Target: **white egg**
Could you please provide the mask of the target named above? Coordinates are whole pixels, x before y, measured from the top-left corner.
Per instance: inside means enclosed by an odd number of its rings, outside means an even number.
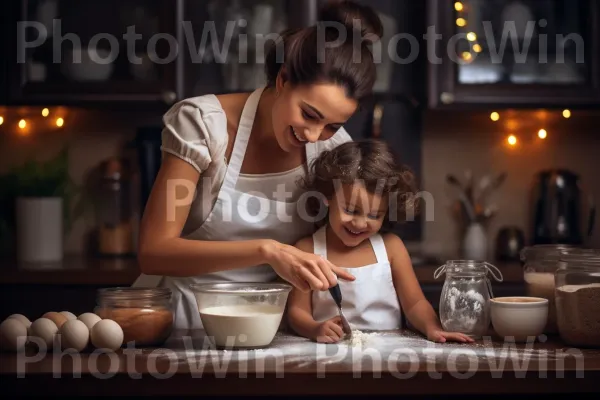
[[[61,311],[60,314],[61,314],[67,318],[69,320],[73,320],[77,319],[77,316],[74,314],[68,311]]]
[[[75,319],[67,321],[59,330],[62,349],[74,349],[79,352],[83,351],[88,346],[90,335],[89,330],[83,321]]]
[[[18,320],[21,322],[28,328],[31,326],[31,321],[25,316],[21,314],[13,314],[6,318],[9,319],[13,318]]]
[[[93,329],[91,331],[91,340],[93,345],[97,348],[116,350],[123,344],[124,334],[122,329],[119,324],[112,320],[108,319],[103,319],[94,325]]]
[[[79,315],[78,319],[83,322],[88,328],[91,331],[94,325],[102,319],[97,315],[93,313],[84,313],[80,315]]]
[[[20,351],[24,349],[27,338],[27,328],[18,318],[8,318],[0,324],[0,349],[12,351]]]
[[[30,336],[33,338],[38,338],[46,344],[46,349],[52,349],[54,342],[54,337],[58,331],[58,327],[52,320],[45,318],[39,318],[32,323],[30,331]]]

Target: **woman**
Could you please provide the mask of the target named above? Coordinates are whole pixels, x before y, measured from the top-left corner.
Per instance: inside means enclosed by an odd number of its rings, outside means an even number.
[[[202,327],[194,296],[189,289],[190,283],[224,281],[268,282],[280,277],[301,290],[326,290],[336,283],[336,274],[340,279],[353,280],[351,275],[316,255],[301,251],[291,246],[299,239],[314,232],[314,221],[304,218],[298,207],[302,194],[296,183],[308,170],[307,164],[321,152],[351,139],[342,126],[355,112],[361,100],[371,92],[375,79],[375,65],[367,41],[352,41],[352,20],[360,19],[362,35],[373,34],[381,38],[382,26],[374,10],[350,2],[342,2],[322,10],[321,21],[340,22],[346,26],[348,39],[341,46],[325,48],[325,59],[317,62],[320,35],[317,26],[283,34],[284,56],[281,63],[276,45],[272,47],[266,58],[267,86],[250,94],[208,95],[182,100],[165,114],[162,147],[164,158],[146,207],[141,226],[139,250],[139,261],[143,275],[134,285],[149,286],[149,276],[158,276],[159,284],[172,290],[176,306],[175,328],[193,329]],[[329,27],[324,31],[326,40],[333,41],[339,34],[337,29]],[[353,61],[356,51],[360,52],[360,62]],[[197,192],[195,197],[190,196],[190,189]]]

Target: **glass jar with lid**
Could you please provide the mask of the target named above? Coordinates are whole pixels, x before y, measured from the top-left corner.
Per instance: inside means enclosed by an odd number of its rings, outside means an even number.
[[[156,346],[165,342],[172,332],[174,321],[174,313],[171,298],[171,290],[167,288],[117,287],[113,288],[105,288],[97,290],[97,305],[94,312],[103,319],[111,319],[118,323],[124,331],[124,345],[131,341],[135,347],[144,346]]]
[[[440,321],[444,330],[455,332],[460,332],[475,338],[481,337],[488,331],[490,323],[490,299],[493,295],[491,283],[487,275],[489,271],[497,281],[502,281],[502,274],[494,265],[485,262],[470,260],[449,260],[435,271],[434,278],[436,279],[444,273],[446,277],[442,290],[439,307]]]
[[[555,272],[557,324],[560,336],[563,341],[569,345],[583,347],[600,347],[600,249],[582,249],[574,248],[560,251],[559,269]]]
[[[555,273],[558,268],[559,263],[560,251],[563,250],[573,248],[573,246],[561,244],[542,244],[524,248],[521,252],[521,259],[524,263],[523,270],[526,293],[528,296],[537,297],[548,299],[548,317],[544,333],[547,334],[558,334],[558,329],[556,319],[555,290]]]

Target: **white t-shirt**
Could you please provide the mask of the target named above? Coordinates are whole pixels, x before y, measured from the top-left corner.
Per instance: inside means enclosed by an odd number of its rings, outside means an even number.
[[[227,120],[226,115],[216,95],[205,95],[186,99],[175,104],[163,117],[165,126],[162,132],[162,151],[176,156],[192,165],[201,175],[197,188],[197,195],[192,204],[188,218],[182,232],[184,236],[200,227],[212,209],[225,175],[227,166],[226,153],[229,136],[227,130]],[[298,179],[306,175],[306,165],[281,173],[258,175],[240,174],[237,185],[238,190],[246,191],[251,189],[263,193],[270,198],[276,190],[274,178],[279,182],[284,178],[286,192],[292,192],[293,196],[287,201],[293,201],[299,196]],[[332,149],[345,142],[352,140],[349,134],[341,127],[330,139],[317,142],[317,154]]]

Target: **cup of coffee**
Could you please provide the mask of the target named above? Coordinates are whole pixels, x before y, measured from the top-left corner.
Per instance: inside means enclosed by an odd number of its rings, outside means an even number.
[[[517,342],[525,342],[529,340],[534,340],[543,333],[548,317],[548,299],[538,297],[520,296],[512,297],[498,297],[490,299],[491,307],[491,321],[494,329],[497,335],[507,340],[513,339]]]

